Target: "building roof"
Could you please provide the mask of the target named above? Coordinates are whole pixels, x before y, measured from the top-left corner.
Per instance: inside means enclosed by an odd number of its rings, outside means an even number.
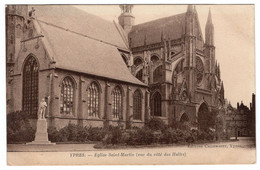
[[[110,44],[118,47],[124,49],[128,50],[128,44],[124,41],[123,37],[126,34],[121,33],[121,29],[119,25],[114,22],[107,21],[99,17],[88,13],[82,10],[77,8],[70,5],[38,5],[34,7],[37,20],[45,21],[45,22],[59,26],[88,36]]]
[[[55,67],[80,72],[117,80],[145,86],[147,86],[132,75],[124,62],[118,50],[118,46],[126,48],[119,32],[114,24],[92,15],[73,7],[64,5],[54,6],[36,6],[36,18],[34,22],[39,26],[40,31],[44,36],[43,41],[48,51],[52,54],[51,58],[56,62]]]
[[[180,14],[168,17],[162,18],[148,22],[133,26],[132,29],[129,34],[129,40],[131,48],[142,46],[146,43],[146,45],[157,43],[161,42],[163,37],[166,39],[171,39],[171,40],[180,38],[183,34],[185,26],[185,19],[186,13],[182,13]]]

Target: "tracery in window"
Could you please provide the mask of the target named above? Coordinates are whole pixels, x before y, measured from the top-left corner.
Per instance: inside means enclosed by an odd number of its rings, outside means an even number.
[[[25,62],[23,72],[23,96],[22,105],[23,111],[24,111],[29,114],[33,116],[31,117],[37,118],[38,104],[38,87],[39,75],[38,77],[39,68],[38,64],[36,60],[33,56],[30,56]]]
[[[141,92],[138,90],[136,90],[133,95],[133,119],[136,120],[141,120],[142,106],[142,101]]]
[[[202,60],[198,57],[196,57],[196,65],[197,79],[197,83],[200,84],[202,82],[204,70],[204,66]]]
[[[75,86],[73,81],[72,78],[68,77],[65,77],[61,85],[61,89],[60,102],[60,113],[62,114],[71,115],[73,114],[74,98],[74,86]]]
[[[113,91],[112,94],[112,113],[113,119],[121,119],[122,113],[122,94],[121,89],[117,86],[116,86]]]
[[[98,86],[97,83],[93,82],[88,89],[88,115],[91,117],[97,117],[95,118],[99,117],[99,95],[100,91]]]

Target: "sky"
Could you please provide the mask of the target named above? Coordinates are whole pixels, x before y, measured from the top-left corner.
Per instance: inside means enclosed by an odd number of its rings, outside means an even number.
[[[209,9],[211,9],[213,24],[214,24],[215,34],[216,60],[220,63],[221,77],[224,83],[225,93],[225,97],[235,107],[237,102],[243,101],[244,104],[249,106],[251,99],[252,93],[255,93],[255,79],[254,34],[254,5],[196,5],[202,32],[205,40],[205,26],[207,19]],[[138,24],[160,18],[186,12],[187,5],[135,5],[132,12],[135,17],[135,24]],[[93,14],[110,21],[114,21],[118,22],[118,17],[121,11],[118,5],[80,5],[76,7],[86,11],[87,12]]]

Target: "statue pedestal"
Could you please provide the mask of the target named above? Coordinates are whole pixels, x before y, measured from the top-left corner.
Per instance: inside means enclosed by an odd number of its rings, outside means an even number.
[[[25,143],[27,144],[31,144],[38,145],[40,144],[45,145],[55,145],[55,143],[51,143],[48,139],[47,127],[47,123],[46,119],[38,119],[37,122],[37,127],[35,135],[35,140],[29,143]]]

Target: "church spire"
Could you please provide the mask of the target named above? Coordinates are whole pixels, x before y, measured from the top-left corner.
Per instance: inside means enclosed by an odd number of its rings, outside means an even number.
[[[209,8],[208,16],[207,20],[207,24],[212,24],[212,18],[211,13],[211,9]]]
[[[193,11],[193,5],[188,5],[187,9],[187,13],[192,13]]]
[[[206,42],[205,40],[206,45],[213,46],[214,46],[214,26],[212,21],[211,10],[210,8],[209,11],[206,25],[205,32],[206,35],[205,36]]]

